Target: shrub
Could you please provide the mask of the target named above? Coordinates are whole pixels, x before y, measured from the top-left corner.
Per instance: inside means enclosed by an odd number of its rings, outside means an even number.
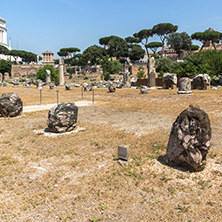
[[[107,72],[103,74],[105,82],[106,80],[107,82],[110,78],[110,74],[111,73]]]
[[[59,77],[58,70],[54,69],[55,68],[51,65],[46,65],[43,67],[38,69],[37,73],[36,74],[36,79],[40,79],[45,82],[46,80],[46,73],[45,75],[46,70],[50,70],[51,72],[51,81],[55,83],[56,84],[60,83],[59,82]]]
[[[89,79],[86,75],[83,79],[85,80]]]
[[[137,78],[145,78],[145,76],[146,76],[144,71],[144,67],[140,66],[139,66],[137,74]]]

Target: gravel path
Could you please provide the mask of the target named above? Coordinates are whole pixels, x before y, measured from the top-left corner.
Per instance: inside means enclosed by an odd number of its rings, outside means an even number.
[[[41,105],[25,106],[23,108],[23,113],[30,112],[40,111],[44,110],[48,110],[52,107],[58,104],[43,104],[45,105]],[[86,101],[79,101],[74,103],[79,107],[84,106],[88,106],[93,105],[92,102]]]

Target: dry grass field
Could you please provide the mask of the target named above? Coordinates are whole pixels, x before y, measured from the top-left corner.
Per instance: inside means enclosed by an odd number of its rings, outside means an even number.
[[[25,113],[16,118],[0,118],[0,221],[16,221],[21,222],[30,221],[94,221],[116,221],[120,222],[155,221],[222,221],[222,115],[222,89],[201,91],[195,90],[192,95],[176,95],[177,90],[150,90],[149,94],[143,95],[136,89],[119,89],[114,93],[108,93],[106,89],[95,89],[95,104],[91,106],[79,107],[78,126],[85,129],[77,133],[52,137],[47,137],[35,131],[47,128],[46,124],[48,111]],[[206,168],[200,172],[193,172],[181,167],[170,167],[165,164],[164,156],[172,124],[180,113],[192,103],[197,104],[207,112],[210,118],[213,133],[211,150],[208,156]],[[0,87],[0,93],[15,92],[20,96],[26,106],[39,104],[39,90],[35,89],[14,88],[10,87]],[[59,102],[73,102],[81,100],[81,88],[75,88],[71,91],[65,91],[63,87],[59,87]],[[127,162],[117,161],[117,145],[128,146],[131,159]],[[56,91],[44,87],[42,103],[47,104],[56,103]],[[91,100],[91,92],[84,94],[84,100]]]

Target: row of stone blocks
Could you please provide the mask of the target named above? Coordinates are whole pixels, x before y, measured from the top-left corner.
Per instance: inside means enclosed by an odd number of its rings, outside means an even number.
[[[211,127],[209,118],[207,114],[203,109],[196,105],[191,105],[181,113],[173,124],[167,147],[166,154],[166,160],[169,165],[174,164],[184,164],[188,165],[197,171],[204,169],[206,162],[206,156],[209,151],[210,147],[211,131]],[[50,131],[56,133],[62,133],[71,131],[77,126],[78,108],[74,103],[62,103],[56,105],[49,110],[47,124]],[[6,116],[13,117],[17,116],[22,113],[23,105],[22,101],[19,96],[13,93],[3,94],[0,98],[0,116],[2,117]]]

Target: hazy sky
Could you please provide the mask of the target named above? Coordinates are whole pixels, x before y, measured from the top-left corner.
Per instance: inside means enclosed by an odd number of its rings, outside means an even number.
[[[203,31],[211,27],[215,30],[222,32],[222,0],[187,0],[183,1],[179,0],[114,0],[110,1],[104,0],[40,0],[0,0],[0,16],[7,21],[8,35],[12,40],[12,48],[19,49],[41,54],[44,51],[49,50],[55,53],[56,58],[60,48],[67,47],[79,47],[82,51],[90,46],[95,44],[99,45],[99,38],[111,35],[116,35],[124,38],[130,36],[142,29],[148,29],[159,23],[168,22],[179,26],[178,32],[186,31],[190,35],[197,31]],[[155,37],[149,41],[156,41],[159,37]]]

